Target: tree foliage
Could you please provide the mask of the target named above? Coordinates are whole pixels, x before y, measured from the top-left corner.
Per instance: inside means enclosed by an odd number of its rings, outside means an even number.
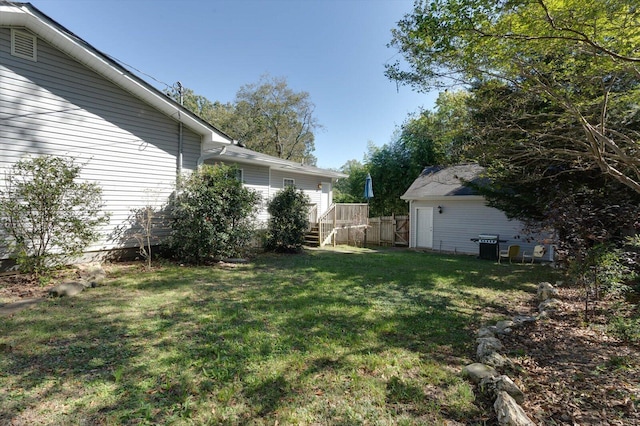
[[[235,102],[237,114],[241,116],[251,123],[244,133],[238,135],[238,139],[251,149],[288,160],[303,162],[307,164],[315,164],[315,159],[312,155],[315,137],[313,133],[319,126],[313,114],[315,107],[311,100],[308,92],[296,92],[289,88],[286,79],[263,76],[258,83],[245,85],[237,93]]]
[[[633,230],[638,219],[640,194],[592,165],[582,164],[563,156],[547,156],[550,149],[560,150],[572,148],[573,139],[580,137],[582,130],[578,123],[563,120],[563,109],[547,99],[532,96],[521,88],[495,81],[477,84],[469,101],[475,137],[468,147],[468,152],[486,167],[493,186],[478,189],[489,199],[489,204],[502,210],[510,217],[519,219],[537,227],[555,230],[559,239],[559,253],[571,254],[571,258],[581,261],[594,245],[609,242],[621,243],[624,234]],[[547,147],[534,156],[531,152],[532,140]],[[618,122],[618,118],[611,118],[610,123]]]
[[[309,224],[308,211],[310,201],[308,196],[302,190],[298,190],[293,186],[288,186],[277,193],[269,203],[268,207],[269,219],[265,247],[268,250],[281,251],[297,251],[302,247]]]
[[[406,71],[398,62],[387,67],[387,76],[423,90],[445,85],[496,82],[529,97],[529,104],[536,99],[547,104],[548,110],[521,111],[521,115],[539,122],[553,123],[553,137],[549,140],[545,127],[519,140],[519,155],[513,159],[524,163],[544,158],[559,160],[578,170],[597,169],[640,193],[640,172],[638,155],[639,129],[637,125],[640,108],[636,102],[640,93],[637,45],[640,41],[640,8],[631,0],[615,0],[603,3],[595,0],[525,0],[507,1],[475,0],[417,1],[414,11],[399,22],[391,43],[401,51],[410,68]],[[565,143],[558,145],[559,130],[564,128],[570,130],[563,136]]]
[[[408,204],[399,198],[417,177],[422,168],[412,161],[412,149],[403,144],[401,139],[381,147],[370,146],[368,156],[368,168],[371,175],[374,195],[369,201],[371,217],[384,216],[395,214],[405,214],[408,210]],[[360,188],[360,194],[364,194],[364,179]]]
[[[75,164],[75,160],[49,156],[43,156],[19,161],[6,173],[4,190],[0,190],[0,225],[8,237],[5,242],[16,255],[21,270],[39,275],[69,259],[80,254],[88,245],[99,238],[99,227],[109,222],[109,214],[103,211],[102,190],[97,183],[80,182],[82,166]]]
[[[236,167],[224,165],[209,166],[205,165],[193,173],[186,181],[183,188],[172,202],[171,208],[173,220],[171,237],[168,245],[177,258],[185,262],[199,264],[215,259],[243,255],[254,235],[254,221],[260,195],[244,187],[236,177]]]
[[[466,91],[442,92],[437,100],[434,110],[425,110],[409,116],[397,130],[391,143],[378,147],[370,143],[364,165],[357,162],[349,162],[343,166],[342,171],[350,177],[337,183],[340,194],[337,199],[346,202],[366,202],[363,195],[365,176],[370,173],[373,181],[375,197],[370,200],[370,215],[377,216],[407,213],[408,204],[400,198],[425,167],[435,165],[446,165],[455,163],[466,157],[465,149],[470,138],[469,113],[466,101],[469,95]]]
[[[311,101],[309,93],[303,91],[297,92],[289,87],[286,79],[264,76],[256,83],[244,85],[238,91],[233,103],[212,102],[200,95],[195,94],[190,88],[183,91],[183,105],[190,110],[249,148],[256,151],[288,160],[314,165],[317,161],[313,155],[315,137],[314,133],[320,126],[313,114],[315,107]],[[173,88],[168,94],[175,100],[179,100],[180,94]]]
[[[340,171],[348,175],[348,178],[339,179],[334,188],[333,200],[337,203],[361,203],[366,202],[364,195],[364,184],[368,171],[368,166],[356,160],[350,160],[341,167]]]

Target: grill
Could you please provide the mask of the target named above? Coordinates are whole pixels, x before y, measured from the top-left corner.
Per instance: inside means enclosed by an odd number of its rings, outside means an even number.
[[[489,260],[497,260],[499,251],[499,235],[495,234],[478,234],[479,252],[479,258]]]

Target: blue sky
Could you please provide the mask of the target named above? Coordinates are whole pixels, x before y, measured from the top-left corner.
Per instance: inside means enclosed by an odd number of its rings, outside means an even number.
[[[398,88],[384,76],[384,63],[395,61],[399,56],[396,50],[386,47],[396,22],[412,9],[413,0],[30,0],[33,5],[104,53],[147,74],[144,79],[161,89],[178,81],[211,101],[232,102],[240,86],[257,82],[263,74],[287,79],[289,87],[296,91],[306,91],[315,105],[315,117],[323,128],[316,133],[315,152],[320,168],[338,168],[351,159],[362,161],[369,141],[380,147],[390,141],[395,129],[409,114],[422,108],[432,109],[436,94],[420,94],[403,85]]]

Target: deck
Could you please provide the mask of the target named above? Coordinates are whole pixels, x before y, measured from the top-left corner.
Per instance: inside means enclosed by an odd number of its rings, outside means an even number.
[[[333,203],[326,212],[319,216],[317,214],[317,205],[310,206],[309,217],[310,227],[317,235],[318,241],[318,245],[322,246],[336,242],[336,235],[339,230],[350,229],[364,231],[368,225],[369,205],[362,203]]]

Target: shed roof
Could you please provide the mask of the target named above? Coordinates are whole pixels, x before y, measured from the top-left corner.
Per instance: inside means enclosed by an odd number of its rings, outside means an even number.
[[[401,198],[404,200],[420,200],[438,198],[449,196],[476,196],[480,195],[476,191],[469,187],[464,185],[464,182],[484,183],[486,179],[481,177],[484,168],[476,164],[466,164],[447,167],[443,166],[434,166],[426,167]]]

